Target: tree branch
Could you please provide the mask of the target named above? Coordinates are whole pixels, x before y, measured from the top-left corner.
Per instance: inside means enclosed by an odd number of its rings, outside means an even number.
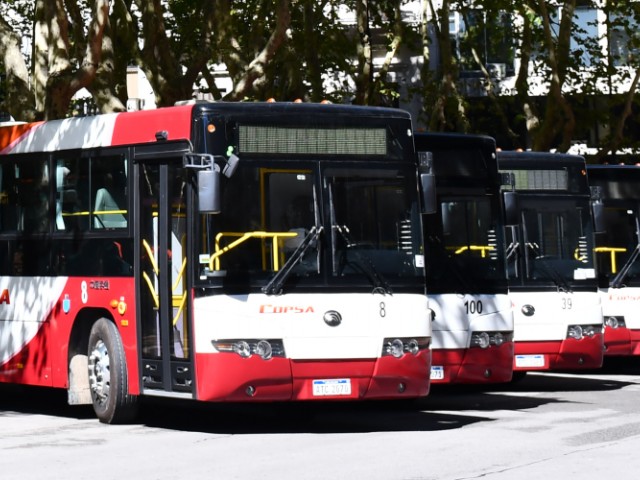
[[[260,78],[264,76],[265,67],[269,61],[273,58],[280,47],[285,41],[287,36],[286,32],[290,25],[291,18],[290,13],[291,0],[279,0],[278,7],[276,13],[276,25],[268,41],[262,50],[249,65],[245,71],[241,79],[237,82],[235,87],[230,96],[232,99],[239,100],[246,96],[248,92],[252,90]]]

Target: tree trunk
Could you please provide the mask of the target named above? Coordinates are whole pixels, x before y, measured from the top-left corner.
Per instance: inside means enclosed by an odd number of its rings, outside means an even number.
[[[27,67],[20,49],[20,39],[3,17],[0,17],[0,58],[3,65],[6,76],[5,89],[6,87],[6,97],[0,105],[0,109],[9,113],[17,120],[30,122],[37,120],[37,114],[35,108],[35,100],[33,94],[29,88],[29,76]]]
[[[265,46],[251,62],[241,76],[235,83],[235,87],[230,95],[230,99],[235,100],[240,100],[265,80],[265,67],[273,58],[278,50],[284,43],[287,37],[287,29],[289,28],[291,19],[290,10],[290,0],[279,0],[276,15],[276,26]]]
[[[370,101],[371,84],[373,83],[373,72],[372,43],[369,18],[369,4],[368,0],[356,0],[356,18],[358,38],[357,49],[357,70],[355,79],[356,89],[356,93],[354,103],[362,105],[368,105]]]

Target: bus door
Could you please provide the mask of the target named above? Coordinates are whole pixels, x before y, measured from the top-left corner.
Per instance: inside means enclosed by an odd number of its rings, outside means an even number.
[[[146,160],[147,155],[136,155],[145,159],[136,163],[137,198],[136,207],[138,218],[135,227],[136,231],[137,257],[136,281],[139,294],[139,343],[141,355],[141,388],[143,393],[152,394],[158,391],[190,394],[193,390],[193,375],[190,318],[187,297],[187,234],[187,182],[181,156],[159,157],[155,154]]]

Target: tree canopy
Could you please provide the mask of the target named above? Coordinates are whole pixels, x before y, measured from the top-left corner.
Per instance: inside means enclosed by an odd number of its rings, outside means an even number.
[[[421,104],[415,123],[431,130],[483,133],[495,136],[504,146],[566,150],[577,141],[588,141],[606,151],[634,145],[638,113],[635,93],[640,77],[638,63],[640,4],[634,1],[598,2],[587,0],[428,0],[421,2],[402,0],[350,0],[345,2],[301,0],[3,0],[0,9],[0,110],[26,121],[61,118],[72,114],[72,99],[85,88],[99,112],[125,111],[127,67],[138,66],[148,78],[160,107],[193,97],[194,91],[212,98],[235,101],[268,99],[342,102],[375,105]],[[216,80],[221,70],[229,77],[231,87],[224,90]]]

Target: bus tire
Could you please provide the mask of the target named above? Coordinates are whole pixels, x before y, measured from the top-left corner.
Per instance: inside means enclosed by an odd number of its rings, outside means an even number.
[[[512,374],[512,378],[511,383],[517,383],[523,381],[527,374],[527,371],[514,371]]]
[[[128,395],[128,376],[124,350],[120,335],[114,323],[105,318],[101,318],[93,324],[89,337],[88,350],[88,366],[89,384],[93,408],[100,422],[109,424],[130,422],[136,417],[138,404],[136,396]]]

